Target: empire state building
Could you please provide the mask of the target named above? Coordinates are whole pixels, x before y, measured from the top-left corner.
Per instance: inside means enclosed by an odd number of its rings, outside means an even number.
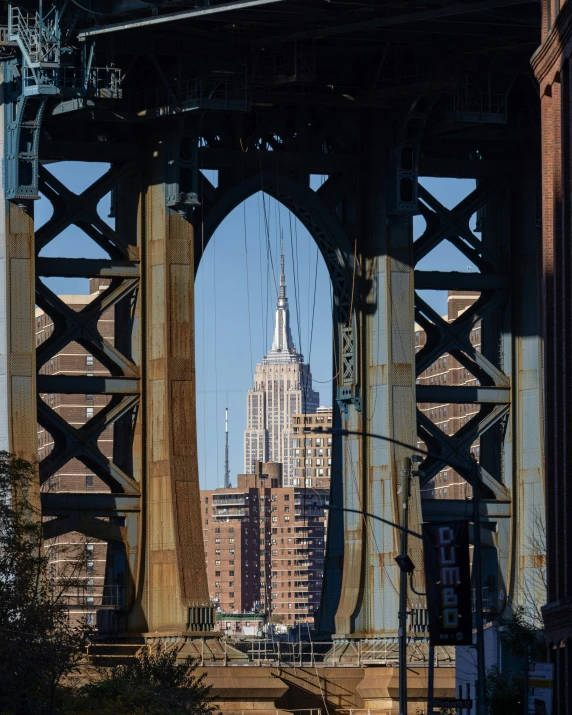
[[[277,461],[283,465],[283,486],[292,485],[293,471],[291,467],[292,415],[315,413],[319,404],[319,394],[312,389],[312,377],[309,363],[305,363],[303,355],[297,352],[292,339],[284,269],[284,254],[281,259],[280,289],[277,306],[275,328],[271,349],[256,367],[253,386],[247,393],[247,427],[244,434],[244,473],[253,473],[257,462]]]

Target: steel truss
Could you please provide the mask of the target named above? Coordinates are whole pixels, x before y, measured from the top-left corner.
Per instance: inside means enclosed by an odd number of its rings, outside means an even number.
[[[431,453],[421,466],[424,474],[419,484],[423,487],[446,465],[451,466],[482,496],[481,509],[486,560],[485,572],[494,582],[492,611],[497,613],[507,607],[543,602],[543,580],[539,571],[545,555],[534,552],[533,541],[541,542],[537,521],[544,508],[542,472],[540,373],[540,339],[536,325],[539,311],[531,306],[537,286],[523,283],[536,257],[534,225],[522,230],[522,220],[515,217],[527,199],[533,211],[536,198],[530,183],[510,181],[508,174],[478,179],[476,188],[453,209],[447,209],[420,184],[419,189],[419,210],[426,222],[425,232],[414,242],[415,264],[446,239],[481,271],[469,274],[415,271],[416,290],[462,290],[480,293],[480,297],[453,322],[446,321],[415,292],[415,318],[426,333],[426,343],[416,356],[417,377],[445,353],[452,355],[476,380],[476,386],[424,385],[417,387],[417,403],[472,403],[479,407],[477,414],[453,434],[446,434],[418,409],[417,432]],[[471,508],[463,501],[448,500],[443,502],[424,501],[424,519],[467,518]],[[470,332],[477,324],[481,324],[483,339],[481,352],[470,341]],[[468,224],[476,212],[480,216],[482,239],[478,238]],[[481,460],[476,464],[471,448],[478,439],[481,443]],[[530,178],[530,166],[522,171]],[[530,299],[525,298],[525,291],[531,291]],[[523,408],[527,416],[523,425]]]
[[[188,620],[177,614],[178,628],[209,626],[199,612],[209,597],[201,593],[202,534],[181,521],[189,508],[198,508],[198,481],[180,490],[182,472],[196,479],[193,453],[194,426],[185,435],[184,458],[167,449],[152,431],[177,430],[190,416],[176,399],[179,382],[186,405],[194,402],[193,318],[185,318],[165,344],[163,325],[175,294],[192,303],[192,282],[205,247],[224,218],[245,199],[261,190],[282,203],[304,224],[320,248],[332,280],[337,331],[336,346],[335,425],[379,434],[413,445],[416,431],[434,454],[423,466],[425,484],[449,459],[473,487],[479,483],[485,492],[482,510],[489,536],[482,541],[491,552],[489,574],[500,570],[500,587],[513,597],[535,559],[525,540],[533,513],[525,503],[541,506],[540,403],[537,375],[539,345],[519,279],[537,259],[529,228],[520,224],[517,195],[530,196],[530,187],[495,177],[499,164],[456,160],[455,169],[480,178],[476,190],[450,211],[415,182],[420,168],[432,167],[437,175],[452,162],[424,159],[419,150],[431,101],[410,111],[411,128],[381,141],[378,125],[361,142],[372,146],[371,157],[359,155],[360,128],[321,114],[319,123],[282,112],[257,117],[254,131],[237,118],[216,119],[162,135],[159,163],[150,162],[146,145],[153,146],[159,135],[147,134],[141,145],[101,146],[113,164],[107,173],[79,196],[56,180],[45,166],[39,170],[39,188],[55,209],[52,217],[35,235],[36,302],[54,321],[54,333],[36,352],[38,370],[72,340],[80,344],[108,369],[109,377],[37,376],[37,393],[106,394],[110,399],[106,407],[79,430],[67,424],[40,398],[37,421],[54,436],[55,449],[39,467],[43,484],[70,459],[80,459],[110,487],[110,494],[42,494],[46,538],[73,531],[125,544],[130,580],[126,596],[131,630],[172,624],[161,611],[148,560],[162,506],[140,508],[167,463],[172,514],[182,522],[171,534],[181,569],[178,582],[190,610]],[[324,630],[336,627],[338,636],[369,637],[395,632],[393,532],[332,514],[321,617]],[[404,452],[359,438],[347,439],[333,455],[332,502],[385,514],[390,520],[398,518],[398,465]],[[416,293],[415,316],[427,333],[427,344],[415,359],[412,346],[414,288],[479,290],[481,298],[454,323],[447,323]],[[110,285],[80,313],[69,309],[39,278],[52,276],[110,278]],[[479,414],[454,435],[445,435],[418,411],[415,420],[415,396],[418,402],[472,402],[481,405]],[[106,259],[41,258],[40,251],[69,225],[77,225],[110,256]],[[447,351],[479,380],[473,387],[414,386],[415,377]],[[446,239],[479,268],[478,275],[414,271],[414,265]],[[97,146],[45,140],[39,157],[98,159]],[[417,496],[417,520],[464,516],[467,503],[421,504]],[[99,200],[112,190],[118,219],[114,230],[96,213]],[[106,310],[114,310],[117,328],[113,345],[99,334],[96,324]],[[104,458],[96,443],[105,429],[114,429],[113,459]],[[482,352],[475,351],[469,339],[470,328],[482,320],[487,337]],[[418,208],[427,222],[426,232],[413,244],[410,217]],[[481,437],[484,456],[476,474],[469,447]],[[483,215],[483,240],[469,229],[469,219],[479,209]],[[383,230],[374,210],[381,195],[388,199]],[[155,392],[165,355],[165,379],[176,391]],[[317,192],[309,189],[310,174],[329,176]],[[217,169],[217,188],[196,170]],[[519,433],[526,412],[529,435]],[[193,150],[180,152],[190,136]],[[189,572],[201,586],[193,591]],[[150,177],[151,164],[163,167]],[[413,184],[401,196],[404,180]],[[154,424],[156,410],[166,415]],[[181,349],[183,359],[169,353]]]
[[[109,377],[80,377],[39,374],[37,379],[38,399],[38,422],[53,436],[54,448],[40,464],[41,485],[47,485],[49,478],[74,458],[82,462],[110,488],[110,495],[42,492],[43,515],[55,517],[44,523],[44,538],[52,538],[74,531],[109,542],[116,541],[125,545],[131,579],[127,589],[127,605],[132,605],[136,583],[137,561],[142,492],[140,475],[129,468],[133,461],[116,448],[116,459],[109,460],[99,449],[98,440],[106,430],[115,429],[116,439],[120,430],[131,432],[130,443],[137,423],[141,397],[141,363],[116,339],[113,345],[99,333],[98,322],[105,312],[112,310],[118,315],[131,315],[141,289],[139,251],[120,230],[113,230],[97,213],[98,202],[107,194],[117,189],[136,170],[133,162],[113,166],[98,180],[79,195],[72,192],[42,166],[39,175],[39,189],[54,207],[52,217],[35,233],[36,272],[36,304],[53,320],[54,332],[37,349],[36,361],[38,371],[67,345],[75,341],[97,359],[110,373]],[[89,278],[111,278],[110,285],[81,311],[74,311],[49,289],[41,279],[61,275]],[[72,427],[41,396],[50,393],[110,395],[109,403],[80,428]],[[42,258],[38,255],[47,244],[72,225],[77,226],[109,255],[109,259],[88,259]]]

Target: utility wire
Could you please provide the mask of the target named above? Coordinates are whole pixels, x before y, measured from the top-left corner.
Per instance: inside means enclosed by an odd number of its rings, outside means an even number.
[[[244,200],[243,205],[244,242],[245,255],[246,275],[247,301],[248,321],[249,340],[250,360],[251,373],[252,373],[254,364],[253,362],[252,343],[251,314],[250,298],[249,279],[249,264],[248,251],[247,232],[246,209],[246,202]]]

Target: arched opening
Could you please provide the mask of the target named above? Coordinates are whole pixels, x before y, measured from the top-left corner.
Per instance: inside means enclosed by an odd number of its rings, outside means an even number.
[[[225,616],[234,612],[265,611],[277,629],[300,625],[306,632],[321,598],[327,516],[332,465],[332,435],[313,433],[315,427],[329,428],[333,423],[332,407],[338,374],[337,355],[336,295],[322,249],[304,224],[290,209],[288,200],[280,201],[252,184],[240,188],[217,211],[217,218],[205,216],[196,272],[195,293],[195,341],[197,392],[197,433],[205,547],[210,596],[228,633],[236,633],[236,624]],[[225,410],[228,403],[229,422],[228,475],[232,488],[225,481]],[[251,441],[261,427],[263,450]],[[272,461],[282,460],[281,476],[272,470]],[[287,318],[282,311],[284,297],[287,302]],[[267,462],[257,472],[256,461]],[[283,433],[282,443],[276,438],[278,429]]]

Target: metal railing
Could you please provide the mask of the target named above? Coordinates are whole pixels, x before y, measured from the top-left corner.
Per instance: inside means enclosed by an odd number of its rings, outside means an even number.
[[[69,66],[63,66],[61,69],[60,80],[62,89],[70,91],[83,91],[89,94],[104,98],[117,98],[121,97],[122,89],[121,91],[122,73],[120,69],[116,67],[91,67],[87,73],[81,68]]]
[[[505,124],[508,120],[508,101],[506,95],[501,95],[485,93],[462,92],[449,98],[445,110],[446,121],[473,121],[479,123],[500,123]]]
[[[216,654],[206,641],[194,642],[200,666],[221,665],[236,667],[247,666],[270,667],[362,667],[370,665],[398,665],[398,638],[371,640],[321,642],[311,641],[299,641],[293,642],[256,639],[236,639],[228,638],[219,640]],[[419,667],[427,667],[429,663],[429,649],[427,639],[419,637],[410,637],[407,646],[407,660]],[[435,667],[453,667],[455,663],[453,648],[439,647],[435,649]],[[239,659],[237,652],[244,656]]]
[[[280,715],[283,713],[289,713],[303,715],[321,715],[322,711],[320,708],[307,709],[287,710],[283,708],[279,710],[275,710],[275,715]],[[225,709],[224,711],[225,715],[252,715],[253,710],[239,710],[231,711]],[[264,710],[265,713],[272,713],[268,710]]]
[[[102,586],[95,585],[91,586],[79,586],[65,591],[62,596],[69,608],[108,609],[117,610],[123,606],[124,596],[124,588],[117,585],[108,585]]]
[[[169,115],[201,108],[205,109],[226,110],[238,110],[243,111],[248,108],[248,98],[246,90],[246,83],[240,78],[231,75],[226,76],[203,78],[197,78],[185,81],[175,87],[165,86],[143,90],[137,93],[130,102],[130,110],[140,114],[152,112],[157,116]]]

